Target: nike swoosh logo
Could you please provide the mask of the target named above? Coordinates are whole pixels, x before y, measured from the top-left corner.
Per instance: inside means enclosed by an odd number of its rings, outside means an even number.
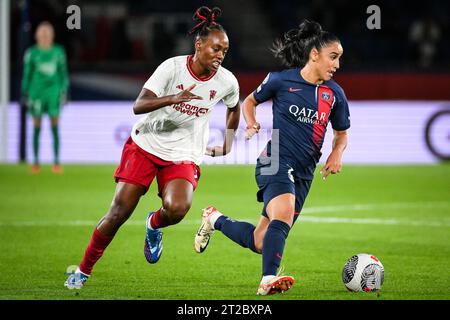
[[[299,88],[289,88],[288,91],[291,92],[297,92],[303,90]]]

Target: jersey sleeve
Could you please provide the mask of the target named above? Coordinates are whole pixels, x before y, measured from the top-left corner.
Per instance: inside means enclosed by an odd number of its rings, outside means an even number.
[[[143,87],[144,88],[153,92],[159,97],[163,96],[167,89],[173,76],[174,68],[174,62],[172,58],[161,63],[150,77],[145,83]]]
[[[238,104],[239,100],[239,94],[240,94],[239,90],[239,85],[237,80],[233,75],[231,80],[232,84],[229,93],[222,99],[225,105],[229,108],[233,108]]]
[[[336,99],[334,103],[333,108],[330,115],[330,119],[333,129],[338,131],[342,131],[347,130],[350,126],[350,115],[348,103],[347,99],[344,92],[341,88],[336,89],[335,97]]]
[[[23,64],[23,73],[21,85],[21,93],[26,95],[27,94],[28,94],[31,77],[33,71],[32,54],[32,49],[30,48],[28,49],[27,49],[24,55]]]
[[[258,103],[258,104],[268,100],[274,97],[280,86],[280,81],[279,77],[277,73],[272,72],[270,73],[269,73],[258,87],[253,93],[254,97]]]
[[[58,74],[60,81],[61,86],[61,90],[62,92],[66,92],[68,88],[69,84],[69,80],[67,66],[67,61],[65,51],[63,47],[59,47],[58,58]]]

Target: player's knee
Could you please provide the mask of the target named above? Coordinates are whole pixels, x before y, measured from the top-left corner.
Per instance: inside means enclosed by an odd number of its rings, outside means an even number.
[[[289,225],[291,227],[293,223],[294,217],[294,212],[295,214],[294,208],[288,208],[285,210],[281,210],[283,211],[276,212],[272,215],[272,219],[270,220],[277,220],[282,221]]]
[[[191,203],[187,201],[172,201],[168,200],[170,201],[164,201],[164,202],[163,206],[166,211],[171,224],[175,224],[181,221],[187,213],[191,207]]]

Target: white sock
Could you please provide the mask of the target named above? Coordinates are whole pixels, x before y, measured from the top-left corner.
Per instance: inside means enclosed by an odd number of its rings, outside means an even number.
[[[209,219],[213,229],[214,229],[214,225],[217,220],[221,215],[222,217],[222,214],[218,211],[216,211],[210,215]]]
[[[270,281],[271,280],[277,276],[273,275],[265,275],[267,276],[263,276],[261,282],[262,283],[266,283]]]
[[[87,274],[81,271],[79,267],[78,266],[75,272],[76,273],[80,273],[84,275],[85,276],[89,277],[90,275]]]

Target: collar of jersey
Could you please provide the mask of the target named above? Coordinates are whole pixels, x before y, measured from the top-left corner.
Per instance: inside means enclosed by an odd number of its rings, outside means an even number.
[[[216,72],[214,72],[209,75],[205,77],[201,77],[195,74],[196,73],[192,70],[191,65],[190,66],[193,57],[192,55],[188,55],[186,65],[189,72],[193,78],[199,81],[207,81],[214,77],[214,74],[215,76]]]
[[[320,84],[317,84],[306,81],[301,74],[301,68],[296,68],[295,71],[301,82],[303,82],[305,84],[313,86],[326,86],[327,88],[327,82],[329,81],[325,81]]]

